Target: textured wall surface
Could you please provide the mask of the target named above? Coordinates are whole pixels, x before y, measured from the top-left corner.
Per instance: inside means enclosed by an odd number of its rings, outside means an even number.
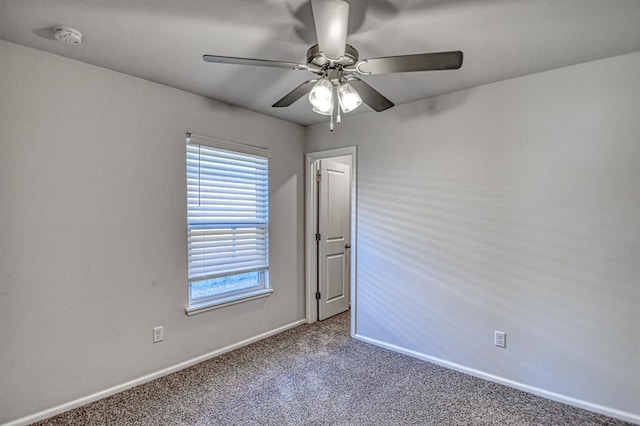
[[[0,41],[0,124],[0,424],[19,418],[113,387],[304,318],[303,227],[304,132],[302,127],[86,64]],[[185,133],[189,131],[229,140],[266,146],[272,150],[270,186],[271,214],[271,283],[275,291],[272,296],[186,318],[184,311],[187,299],[186,244]],[[165,341],[152,345],[152,328],[160,324],[165,327]]]
[[[364,337],[571,398],[640,416],[640,129],[640,53],[628,55],[514,79],[397,107],[384,113],[343,117],[343,123],[331,134],[326,123],[306,129],[308,152],[358,144],[358,258],[357,333]],[[507,332],[507,349],[493,347],[493,330]]]

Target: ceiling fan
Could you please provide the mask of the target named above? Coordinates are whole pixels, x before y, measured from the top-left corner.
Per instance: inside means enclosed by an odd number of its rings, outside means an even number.
[[[270,67],[310,71],[318,76],[301,84],[272,105],[272,107],[288,107],[308,93],[314,112],[331,117],[331,131],[335,121],[340,124],[340,112],[345,113],[351,112],[364,102],[375,111],[383,111],[394,106],[392,102],[365,82],[359,77],[376,74],[459,69],[462,65],[463,55],[461,51],[436,52],[364,59],[359,59],[357,49],[346,43],[349,9],[349,3],[345,0],[310,0],[317,39],[317,43],[307,50],[307,64],[271,60],[209,55],[203,55],[203,59],[208,62]]]

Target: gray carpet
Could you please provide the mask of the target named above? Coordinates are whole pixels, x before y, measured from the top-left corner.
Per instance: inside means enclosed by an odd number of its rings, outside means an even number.
[[[622,425],[627,423],[554,402],[354,340],[349,337],[349,315],[342,314],[323,322],[299,327],[176,373],[38,423],[40,425],[352,425]]]

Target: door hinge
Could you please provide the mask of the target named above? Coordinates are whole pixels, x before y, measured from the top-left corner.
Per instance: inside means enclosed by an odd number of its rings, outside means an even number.
[[[316,292],[316,300],[320,300],[321,298],[321,294],[320,292]]]
[[[319,182],[321,181],[321,173],[319,172],[317,172],[316,177],[316,181]]]
[[[321,241],[321,235],[320,233],[316,233],[315,238],[316,241]]]

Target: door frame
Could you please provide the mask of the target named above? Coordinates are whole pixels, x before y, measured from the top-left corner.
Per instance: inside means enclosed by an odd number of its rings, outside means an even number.
[[[317,194],[316,179],[314,171],[314,163],[319,160],[348,155],[351,156],[351,217],[350,221],[351,233],[350,272],[350,299],[351,303],[350,330],[352,338],[356,334],[357,290],[357,186],[357,150],[355,146],[312,152],[306,154],[305,166],[306,170],[305,184],[306,188],[305,195],[305,271],[306,317],[308,323],[317,322],[318,309],[315,297],[317,285],[316,278],[317,262],[317,246],[315,238],[317,218],[316,211]]]

